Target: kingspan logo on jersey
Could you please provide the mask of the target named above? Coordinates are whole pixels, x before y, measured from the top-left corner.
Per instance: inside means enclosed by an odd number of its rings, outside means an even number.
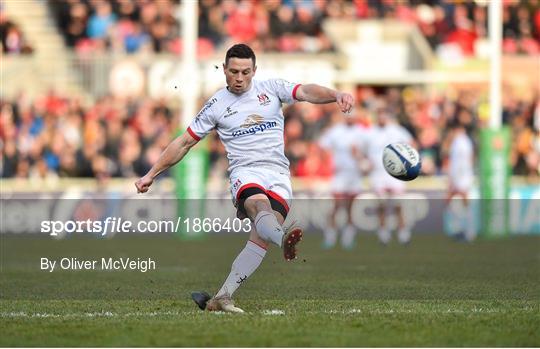
[[[248,135],[252,135],[261,132],[263,132],[268,129],[273,128],[277,126],[277,122],[273,121],[269,121],[265,122],[263,117],[255,114],[251,114],[245,119],[244,123],[240,126],[242,129],[232,132],[232,137],[238,137]]]

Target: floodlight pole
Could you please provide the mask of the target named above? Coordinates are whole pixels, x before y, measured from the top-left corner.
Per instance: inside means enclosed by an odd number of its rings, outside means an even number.
[[[491,61],[490,66],[490,119],[489,126],[493,129],[500,129],[502,122],[502,106],[501,95],[502,91],[501,64],[502,47],[501,43],[502,37],[502,0],[491,0],[489,3],[489,30],[490,52]]]
[[[199,96],[200,84],[199,75],[199,68],[196,55],[196,46],[198,34],[198,18],[197,14],[198,8],[198,2],[193,0],[182,1],[180,15],[182,26],[182,64],[181,68],[182,76],[180,84],[182,100],[182,113],[179,124],[180,128],[179,133],[184,133],[189,125],[196,115],[197,100]],[[177,217],[192,218],[204,217],[205,205],[205,200],[200,200],[205,197],[208,168],[208,151],[203,140],[187,154],[179,164],[173,168],[176,186],[177,206]],[[183,238],[197,238],[204,235],[204,230],[196,231],[187,229],[176,233]]]
[[[196,112],[196,107],[199,90],[199,68],[196,59],[196,48],[198,32],[197,11],[198,1],[192,0],[187,1],[183,1],[181,5],[181,29],[182,47],[182,80],[180,83],[180,88],[182,99],[182,113],[180,116],[179,126],[184,130],[188,127]]]

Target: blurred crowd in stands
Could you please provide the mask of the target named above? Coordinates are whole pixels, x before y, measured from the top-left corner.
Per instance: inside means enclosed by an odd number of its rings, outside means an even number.
[[[485,94],[474,89],[434,91],[428,91],[423,87],[409,87],[402,88],[385,88],[359,87],[356,94],[357,105],[354,116],[358,124],[367,129],[374,124],[373,107],[378,99],[383,98],[395,120],[411,133],[422,158],[422,171],[424,175],[437,175],[444,174],[447,168],[448,140],[450,125],[456,123],[463,125],[475,143],[478,139],[478,131],[489,124],[489,107]],[[286,126],[285,131],[287,155],[291,161],[292,172],[298,176],[328,176],[333,172],[329,169],[327,156],[317,145],[317,139],[326,127],[343,120],[343,116],[333,105],[317,106],[305,103],[298,103],[285,110]],[[540,175],[540,99],[538,95],[533,101],[526,101],[506,90],[507,96],[503,103],[503,122],[511,127],[512,135],[511,165],[514,174],[534,177]]]
[[[199,5],[199,29],[198,51],[201,56],[209,55],[222,48],[238,42],[247,43],[257,51],[302,52],[323,52],[333,50],[333,45],[323,30],[323,22],[327,19],[359,20],[363,19],[384,18],[416,23],[434,49],[443,49],[445,45],[458,47],[465,56],[475,55],[475,44],[478,38],[486,38],[488,31],[487,23],[488,13],[487,2],[438,0],[266,0],[200,0]],[[80,52],[111,50],[130,53],[146,51],[181,53],[182,47],[179,31],[179,0],[151,0],[49,0],[49,4],[67,44]],[[520,53],[535,54],[540,52],[540,0],[504,0],[503,19],[504,37],[503,50],[508,53]]]
[[[33,48],[29,45],[20,27],[15,23],[11,20],[6,12],[2,3],[0,3],[0,37],[1,47],[0,54],[29,54],[33,52]]]
[[[407,1],[393,0],[367,1],[355,1],[357,18],[392,18],[408,22],[416,23],[434,50],[441,49],[446,45],[456,45],[465,56],[473,56],[476,51],[475,45],[478,39],[484,39],[488,37],[488,1],[412,0]],[[540,0],[501,0],[503,4],[503,52],[510,53],[538,54],[540,50]]]
[[[13,101],[2,101],[0,108],[0,129],[2,145],[2,177],[30,177],[53,178],[58,176],[65,177],[134,177],[145,173],[156,160],[172,138],[174,131],[175,112],[162,100],[139,99],[133,100],[114,98],[110,96],[100,98],[94,105],[84,106],[78,98],[66,98],[50,90],[49,94],[35,100],[29,100],[23,93]]]
[[[84,105],[78,98],[65,97],[52,91],[47,95],[31,101],[22,94],[17,99],[0,101],[1,177],[36,178],[79,177],[136,177],[145,174],[174,136],[180,111],[171,107],[166,100],[138,99],[131,100],[105,96],[92,105]],[[383,89],[359,86],[356,97],[358,101],[354,116],[359,125],[368,128],[372,125],[372,105],[377,98],[383,98],[398,121],[412,133],[423,160],[424,175],[436,175],[445,173],[446,148],[445,143],[449,124],[457,120],[466,127],[469,134],[476,140],[479,128],[487,124],[488,108],[485,99],[477,90],[464,90],[457,92],[428,91],[420,87],[393,88]],[[306,103],[298,103],[285,108],[285,151],[291,162],[291,175],[303,177],[330,177],[332,172],[331,158],[317,146],[317,140],[325,129],[343,117],[333,104],[316,106]],[[540,174],[540,98],[536,97],[535,102],[525,102],[516,94],[506,93],[504,104],[504,122],[512,128],[512,151],[511,162],[514,174],[534,177]],[[212,175],[225,177],[227,165],[224,148],[213,132],[209,137],[209,144]]]
[[[97,0],[49,0],[49,6],[67,45],[74,48],[80,53],[89,52],[101,52],[109,50],[130,53],[141,51],[168,52],[174,51],[174,46],[178,46],[179,27],[176,10],[178,1],[162,0],[158,1],[120,0],[109,1]]]
[[[31,100],[23,94],[12,100],[0,100],[0,119],[1,177],[38,178],[77,177],[131,177],[143,175],[155,161],[172,138],[177,127],[179,110],[171,106],[170,101],[145,98],[131,100],[106,96],[89,105],[76,98],[52,91],[47,95]],[[352,20],[378,18],[396,19],[416,23],[434,49],[439,50],[446,45],[459,47],[463,55],[474,55],[476,39],[487,37],[487,2],[472,1],[420,0],[270,0],[266,1],[232,0],[200,0],[199,5],[199,54],[205,56],[237,42],[249,43],[257,52],[317,52],[332,51],[333,45],[322,29],[325,18]],[[179,0],[48,0],[48,4],[67,45],[82,54],[104,51],[133,53],[152,52],[180,53],[182,45],[179,36]],[[355,115],[357,123],[368,129],[372,124],[372,103],[378,97],[383,97],[398,121],[410,131],[422,156],[424,175],[437,175],[445,172],[446,144],[448,125],[456,120],[465,125],[472,138],[477,140],[478,130],[486,124],[489,112],[485,94],[477,89],[454,91],[427,90],[421,87],[378,88],[358,87]],[[317,145],[317,140],[324,130],[342,117],[333,105],[314,106],[306,103],[299,103],[285,108],[286,121],[285,130],[286,154],[291,161],[291,172],[296,177],[328,177],[332,174],[331,160]],[[529,103],[511,91],[504,91],[504,123],[512,128],[512,147],[511,162],[514,174],[538,177],[540,169],[540,91]],[[540,54],[540,0],[514,1],[503,0],[503,50],[508,53]],[[0,35],[4,54],[33,52],[19,27],[8,18],[0,2]],[[211,134],[209,143],[212,172],[218,176],[224,176],[227,166],[224,150],[216,135]]]
[[[488,35],[488,13],[487,2],[436,0],[270,0],[266,1],[254,0],[200,0],[199,5],[199,29],[198,51],[201,56],[209,55],[233,42],[249,43],[256,51],[303,52],[322,52],[332,50],[333,46],[323,30],[323,21],[328,18],[351,20],[376,18],[395,19],[416,24],[435,50],[454,45],[466,56],[475,55],[475,41]],[[49,0],[48,4],[67,45],[76,49],[78,53],[108,51],[131,53],[140,52],[166,52],[180,54],[182,49],[179,20],[179,0]],[[540,54],[540,0],[503,0],[503,52],[508,53]],[[20,28],[8,18],[4,10],[0,6],[0,31],[3,53],[32,53]]]

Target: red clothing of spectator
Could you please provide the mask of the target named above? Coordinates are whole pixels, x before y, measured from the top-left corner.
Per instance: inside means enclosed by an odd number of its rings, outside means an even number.
[[[367,0],[354,0],[356,15],[357,18],[367,18],[369,14],[369,5]]]
[[[417,17],[416,13],[413,8],[409,7],[404,4],[398,4],[396,7],[396,19],[406,22],[411,23],[413,23],[417,21]]]
[[[502,42],[502,49],[504,53],[514,54],[518,52],[517,42],[512,38],[504,38]]]
[[[534,17],[534,26],[536,30],[537,36],[537,38],[540,42],[540,9],[538,9],[535,14]]]
[[[467,56],[473,56],[475,52],[474,49],[474,44],[478,36],[473,32],[468,30],[462,29],[457,29],[449,34],[446,41],[449,43],[454,43],[458,45],[461,49],[463,54]]]
[[[45,101],[44,101],[46,109],[47,112],[54,115],[57,115],[63,111],[66,110],[67,106],[67,102],[53,92],[51,92],[45,97]]]
[[[249,42],[257,37],[257,26],[255,13],[247,7],[239,6],[227,20],[225,27],[228,33],[228,35],[232,37],[235,42]]]
[[[306,157],[298,162],[297,171],[296,175],[300,177],[317,177],[330,178],[333,173],[333,163],[331,157],[325,156],[318,150],[316,144],[310,144]]]
[[[521,47],[523,52],[529,55],[536,55],[540,53],[540,48],[539,43],[536,39],[532,38],[524,38],[522,39],[521,40]]]

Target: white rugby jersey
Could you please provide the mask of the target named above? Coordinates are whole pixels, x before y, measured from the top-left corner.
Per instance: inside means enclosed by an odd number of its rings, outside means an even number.
[[[344,123],[339,123],[332,127],[322,135],[319,141],[320,146],[329,151],[332,152],[335,174],[346,172],[350,172],[360,174],[359,164],[353,153],[353,146],[360,152],[364,152],[367,144],[367,131],[356,125],[347,125]]]
[[[457,178],[467,176],[473,176],[473,171],[474,165],[473,161],[474,153],[473,143],[466,133],[461,133],[452,140],[449,151],[449,174],[451,178]]]
[[[226,88],[220,89],[209,99],[187,129],[191,136],[199,140],[215,128],[226,150],[229,163],[229,173],[239,167],[264,167],[283,172],[289,173],[289,162],[284,153],[284,117],[281,109],[284,102],[290,104],[296,102],[296,91],[300,84],[294,84],[282,79],[272,79],[268,80],[252,80],[249,90],[240,95],[233,94]]]
[[[390,177],[384,168],[382,159],[384,148],[389,144],[398,142],[411,143],[412,137],[406,129],[398,124],[393,123],[389,123],[383,127],[378,126],[380,125],[374,125],[370,131],[368,146],[368,156],[373,166],[372,173],[372,177],[381,176]]]

